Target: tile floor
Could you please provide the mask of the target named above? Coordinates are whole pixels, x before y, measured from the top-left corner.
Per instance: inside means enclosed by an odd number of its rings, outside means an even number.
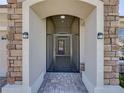
[[[88,93],[87,89],[86,88],[81,79],[81,77],[80,73],[48,73],[45,75],[45,79],[41,86],[41,88],[40,88],[38,93]]]
[[[58,56],[57,55],[56,60],[55,62],[52,62],[51,66],[46,70],[49,72],[79,72],[76,65],[72,62],[70,60],[70,56]]]

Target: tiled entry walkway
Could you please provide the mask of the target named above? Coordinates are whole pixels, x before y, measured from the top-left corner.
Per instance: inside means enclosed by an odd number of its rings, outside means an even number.
[[[42,85],[41,84],[41,88],[40,88],[38,93],[88,93],[86,88],[83,83],[81,79],[81,77],[80,73],[47,73],[45,77],[45,79]]]

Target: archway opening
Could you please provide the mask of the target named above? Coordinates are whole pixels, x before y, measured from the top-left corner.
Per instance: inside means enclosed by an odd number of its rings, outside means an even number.
[[[46,57],[47,65],[47,71],[50,72],[79,72],[80,66],[79,67],[80,61],[80,57],[79,48],[80,44],[79,37],[80,39],[79,22],[79,18],[77,17],[72,16],[68,15],[57,15],[55,16],[51,16],[46,18],[46,38],[47,42],[46,43],[47,47],[46,51],[47,55]]]
[[[23,25],[23,32],[29,32],[29,40],[23,40],[23,50],[24,48],[23,55],[23,61],[24,59],[23,66],[23,77],[24,85],[28,85],[28,83],[31,87],[33,85],[32,89],[36,91],[34,87],[37,86],[41,87],[40,86],[40,85],[44,79],[44,75],[46,74],[46,63],[47,56],[46,52],[47,52],[46,42],[48,37],[45,36],[49,35],[49,33],[47,34],[46,26],[46,22],[49,17],[56,17],[52,15],[55,15],[63,16],[62,18],[67,15],[72,15],[80,18],[80,24],[79,28],[80,34],[79,32],[80,38],[80,56],[77,57],[80,57],[80,64],[85,64],[85,71],[82,71],[82,79],[84,82],[89,91],[94,91],[91,89],[94,89],[98,85],[102,86],[103,84],[103,44],[104,44],[103,40],[97,40],[97,33],[99,32],[103,32],[103,3],[100,1],[94,0],[96,1],[86,0],[37,0],[32,0],[32,2],[28,2],[30,1],[25,1],[23,5],[27,7],[23,11],[24,16]],[[57,47],[59,51],[57,51],[57,53],[61,54],[65,54],[63,50],[65,49],[60,46],[60,48]],[[64,44],[60,42],[64,42],[64,40],[56,41],[61,43],[60,44],[60,45],[64,46]],[[58,43],[54,45],[59,45],[59,43]],[[54,47],[50,45],[49,45],[49,47]],[[52,59],[54,60],[54,58],[52,55]],[[38,82],[38,85],[34,85],[33,84],[37,84]],[[62,35],[64,34],[60,33],[58,33]],[[29,16],[29,18],[25,17]],[[51,54],[53,55],[53,51]],[[29,81],[26,80],[29,79]],[[24,56],[27,55],[29,56]]]
[[[58,2],[58,0],[53,0],[54,4],[49,0],[47,1],[36,3],[38,4],[32,5],[30,6],[29,11],[29,40],[29,66],[30,84],[32,84],[40,75],[43,79],[44,74],[45,75],[46,71],[59,72],[79,72],[80,70],[80,64],[85,64],[85,70],[83,74],[81,75],[86,75],[90,81],[94,84],[96,84],[97,78],[97,70],[96,72],[97,64],[97,41],[96,36],[98,29],[97,23],[98,25],[97,18],[97,8],[87,3],[78,1],[79,0],[66,0],[69,2],[64,1]],[[69,67],[68,63],[63,65],[59,63],[67,63],[72,62],[71,60],[76,63],[75,68],[76,69],[72,70],[73,65]],[[63,29],[66,28],[67,30],[67,27],[63,27],[65,26],[70,26],[70,28],[68,27],[69,29],[73,29],[73,33],[71,33],[71,30],[68,31]],[[60,5],[62,4],[60,3],[67,4],[67,6],[65,7]],[[74,26],[70,25],[71,21],[72,22]],[[73,23],[73,20],[77,20],[77,21]],[[69,34],[74,34],[76,35],[72,36]],[[71,41],[75,42],[73,45]],[[69,52],[65,51],[63,51],[67,49]],[[75,7],[72,7],[74,3]],[[74,44],[76,48],[73,48]],[[67,57],[68,53],[70,57]],[[66,44],[66,42],[71,42],[69,43]],[[76,42],[76,38],[77,40],[79,42]],[[72,49],[71,50],[71,46],[72,44]],[[85,10],[83,9],[87,9],[87,11]],[[63,47],[67,47],[66,49]],[[89,13],[86,12],[89,11]],[[55,62],[55,64],[52,63]],[[73,10],[75,11],[70,11]],[[49,41],[52,40],[51,42]],[[64,44],[65,41],[65,45]]]

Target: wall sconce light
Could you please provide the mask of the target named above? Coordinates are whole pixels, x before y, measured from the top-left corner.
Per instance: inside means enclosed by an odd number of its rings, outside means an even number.
[[[24,32],[23,35],[23,39],[28,39],[29,37],[29,36],[28,32]]]
[[[6,36],[2,36],[1,39],[2,40],[7,40],[7,37]]]
[[[97,37],[97,39],[103,39],[104,38],[104,34],[100,32],[98,32]]]

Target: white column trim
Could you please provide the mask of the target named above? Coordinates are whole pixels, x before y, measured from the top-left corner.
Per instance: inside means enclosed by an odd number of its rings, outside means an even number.
[[[97,71],[96,69],[97,73],[97,79],[96,86],[98,87],[102,87],[104,84],[104,39],[97,39],[97,52],[96,50],[97,54]],[[97,12],[96,10],[97,16],[97,33],[95,34],[98,34],[100,32],[104,34],[104,7],[103,2],[99,2],[97,6]]]
[[[22,74],[23,86],[29,86],[29,39],[23,39],[22,42],[22,54],[23,52],[22,56],[23,54],[22,58],[23,56],[22,61],[22,69],[23,67],[22,71],[23,69]],[[22,29],[22,34],[24,32],[28,32],[29,34],[29,8],[31,8],[27,5],[28,4],[24,2],[22,7],[23,13],[22,11],[23,18],[22,19],[23,23],[22,21],[23,24]]]

